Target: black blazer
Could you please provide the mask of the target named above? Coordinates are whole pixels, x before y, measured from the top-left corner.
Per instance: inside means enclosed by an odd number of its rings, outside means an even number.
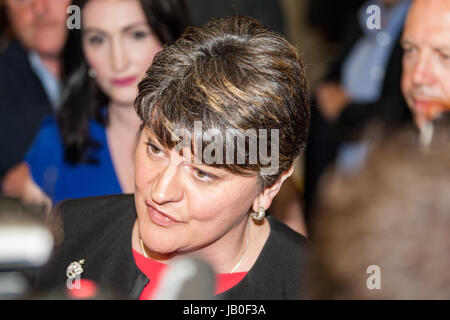
[[[66,269],[71,262],[84,259],[82,278],[92,280],[98,283],[100,287],[114,290],[122,297],[137,299],[149,280],[136,265],[132,253],[131,233],[136,217],[133,195],[115,195],[109,196],[64,201],[57,207],[57,214],[61,216],[64,224],[64,241],[56,248],[54,256],[46,266],[40,272],[35,286],[38,291],[45,291],[51,288],[64,288],[67,279],[66,274]],[[271,229],[269,237],[257,261],[244,279],[234,287],[217,297],[223,299],[298,299],[305,294],[305,271],[308,258],[308,240],[274,218],[269,218]]]
[[[12,42],[6,50],[0,53],[0,155],[0,180],[9,168],[22,161],[40,127],[43,117],[52,112],[51,104],[39,79],[33,71],[29,62],[26,51],[16,42]]]

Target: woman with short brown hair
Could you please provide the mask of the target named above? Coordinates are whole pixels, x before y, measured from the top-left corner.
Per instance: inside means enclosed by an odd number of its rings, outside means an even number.
[[[134,298],[152,298],[162,273],[176,257],[194,255],[207,261],[215,270],[217,282],[215,293],[224,298],[237,299],[294,299],[300,297],[305,276],[303,271],[308,255],[307,240],[275,219],[264,216],[283,183],[292,174],[294,158],[304,149],[309,119],[308,93],[299,54],[283,37],[268,30],[252,18],[232,17],[212,21],[203,27],[191,27],[176,41],[157,54],[145,78],[141,81],[135,107],[142,122],[139,140],[136,149],[135,196],[116,196],[63,202],[59,209],[65,223],[66,238],[54,260],[50,263],[48,280],[53,284],[65,282],[65,269],[69,260],[84,259],[82,276],[114,286],[123,292],[134,291]]]

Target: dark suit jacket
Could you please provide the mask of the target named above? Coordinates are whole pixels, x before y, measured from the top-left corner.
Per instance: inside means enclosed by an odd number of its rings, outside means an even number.
[[[133,195],[117,195],[110,196],[63,201],[56,211],[61,215],[64,225],[64,241],[56,250],[54,256],[45,268],[41,271],[36,284],[36,289],[41,290],[58,287],[64,288],[67,279],[66,274],[66,269],[71,262],[84,259],[82,278],[95,281],[102,287],[118,292],[122,297],[137,299],[149,280],[136,265],[132,253],[131,232],[136,219]],[[270,218],[271,233],[256,263],[241,282],[229,290],[219,295],[220,299],[297,299],[305,294],[305,270],[308,257],[308,241],[303,237],[277,220]]]
[[[31,144],[44,116],[52,112],[51,104],[40,81],[33,71],[29,62],[26,51],[17,43],[13,42],[5,51],[0,54],[0,155],[0,180],[8,169],[22,160]]]

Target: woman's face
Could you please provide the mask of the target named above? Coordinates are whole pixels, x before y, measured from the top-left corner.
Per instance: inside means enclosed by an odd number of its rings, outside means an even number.
[[[218,168],[213,168],[206,165],[185,162],[175,149],[164,149],[150,134],[145,128],[140,137],[136,152],[136,181],[135,202],[137,211],[139,231],[141,237],[149,249],[160,254],[181,253],[213,246],[227,250],[227,237],[231,241],[238,233],[234,227],[245,223],[248,212],[254,205],[254,201],[259,195],[258,180],[256,176],[247,177],[239,176]]]
[[[137,94],[137,84],[143,77],[146,71],[151,64],[154,56],[162,47],[160,42],[149,26],[139,0],[90,0],[82,10],[83,46],[85,55],[89,65],[95,71],[97,83],[114,104],[132,104]]]

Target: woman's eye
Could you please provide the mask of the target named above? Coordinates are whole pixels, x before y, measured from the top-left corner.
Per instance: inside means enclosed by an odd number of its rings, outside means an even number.
[[[162,152],[162,150],[160,148],[153,144],[149,142],[145,143],[147,144],[147,149],[152,155],[159,156]]]
[[[148,32],[144,31],[135,31],[131,33],[132,37],[132,38],[136,39],[140,39],[145,38],[148,34]]]
[[[157,147],[153,145],[150,145],[150,150],[151,148],[152,153],[157,154],[161,152],[161,150]]]
[[[88,43],[95,46],[101,45],[104,41],[104,38],[102,36],[96,35],[94,36],[92,36],[88,38]]]
[[[196,170],[196,173],[197,177],[202,178],[206,177],[209,175],[205,172],[200,170]]]
[[[194,172],[195,178],[202,182],[211,182],[215,180],[216,178],[215,176],[204,171],[199,169],[194,168]]]

